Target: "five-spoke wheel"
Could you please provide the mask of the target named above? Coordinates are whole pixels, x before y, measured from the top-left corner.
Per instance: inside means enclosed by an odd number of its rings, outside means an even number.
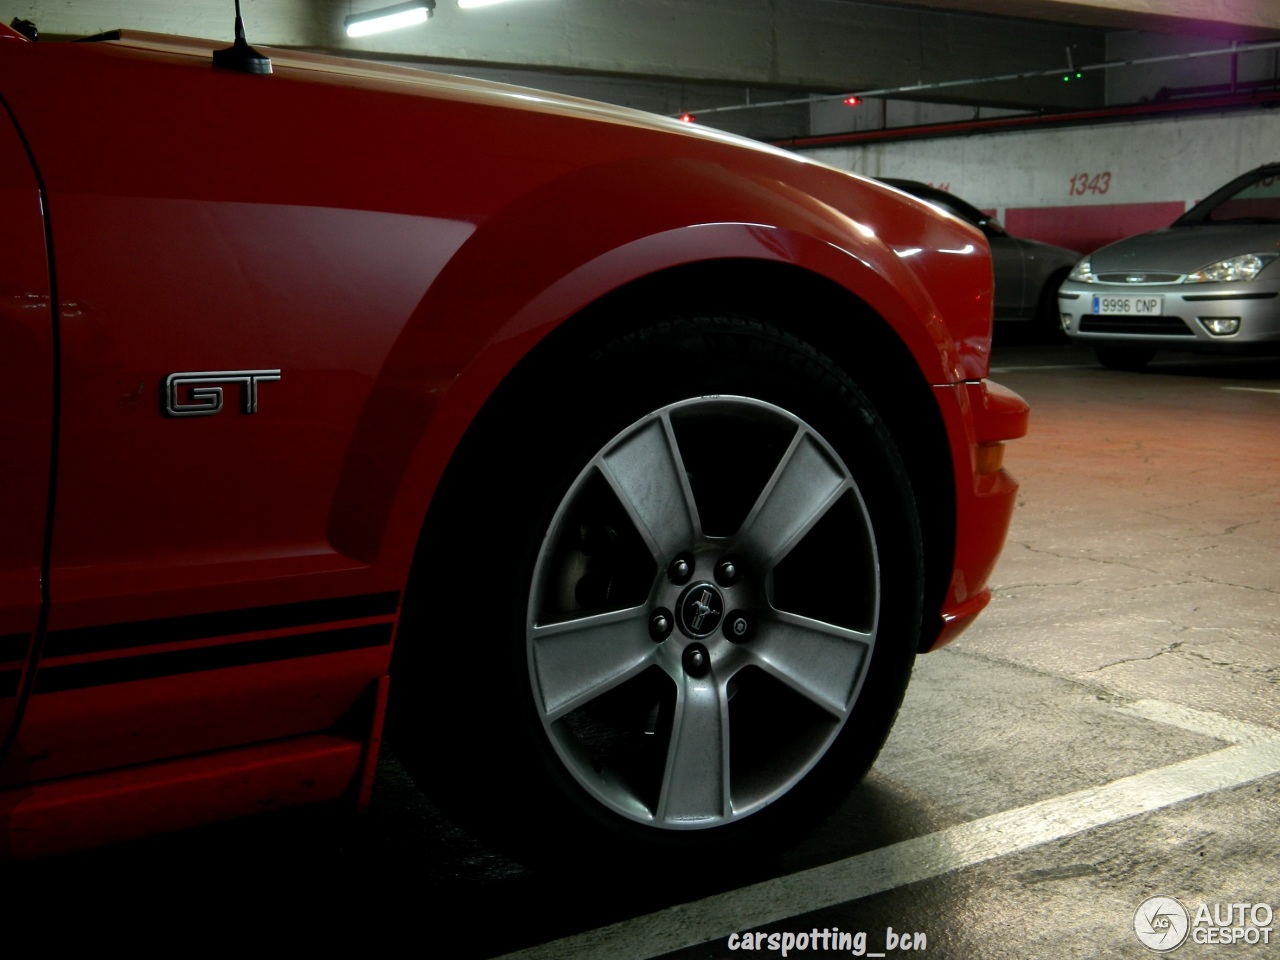
[[[674,829],[711,827],[748,815],[784,794],[822,756],[844,725],[866,675],[876,637],[879,591],[876,536],[855,481],[841,458],[811,426],[775,405],[743,397],[706,397],[679,402],[655,411],[608,441],[576,478],[551,522],[534,571],[527,628],[530,683],[538,713],[558,756],[580,785],[612,810],[634,820]],[[753,478],[760,486],[733,491],[740,516],[716,502],[737,477]],[[716,441],[722,436],[751,438],[734,449]],[[721,446],[721,462],[703,454]]]

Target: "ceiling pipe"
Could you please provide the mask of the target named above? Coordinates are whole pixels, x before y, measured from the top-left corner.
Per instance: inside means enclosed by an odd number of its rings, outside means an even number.
[[[737,111],[808,104],[842,100],[852,93],[864,99],[982,84],[1056,76],[1064,74],[1063,68],[1057,67],[978,78],[932,82],[869,90],[861,90],[829,95],[812,95],[801,98],[729,105],[690,111],[700,116]],[[1216,56],[1237,56],[1241,54],[1280,48],[1280,40],[1218,49],[1122,60],[1069,68],[1073,74],[1166,62],[1176,62]]]
[[[769,141],[772,145],[791,148],[804,148],[896,140],[938,138],[965,135],[973,133],[1075,125],[1136,119],[1147,117],[1249,107],[1280,105],[1280,90],[1262,93],[1239,94],[1180,101],[1165,101],[1051,114],[1030,114],[1015,116],[823,135],[788,138]]]

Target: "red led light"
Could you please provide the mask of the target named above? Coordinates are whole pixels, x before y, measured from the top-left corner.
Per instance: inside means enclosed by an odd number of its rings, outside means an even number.
[[[851,96],[844,98],[843,103],[850,107],[854,107],[859,106],[863,102],[861,97],[855,96]]]
[[[696,122],[696,117],[692,114],[687,112],[680,115],[679,120],[686,123],[692,123]]]

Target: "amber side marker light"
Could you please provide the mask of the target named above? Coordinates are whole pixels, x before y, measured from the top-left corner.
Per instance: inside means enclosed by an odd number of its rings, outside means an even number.
[[[1005,445],[1002,441],[997,443],[981,444],[976,447],[976,470],[979,475],[989,475],[997,473],[1002,469]]]

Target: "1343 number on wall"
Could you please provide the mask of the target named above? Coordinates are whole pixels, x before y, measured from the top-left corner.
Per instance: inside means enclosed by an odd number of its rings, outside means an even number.
[[[1078,173],[1070,178],[1070,196],[1083,196],[1089,194],[1103,195],[1107,193],[1111,184],[1112,175],[1110,171],[1095,173]]]

